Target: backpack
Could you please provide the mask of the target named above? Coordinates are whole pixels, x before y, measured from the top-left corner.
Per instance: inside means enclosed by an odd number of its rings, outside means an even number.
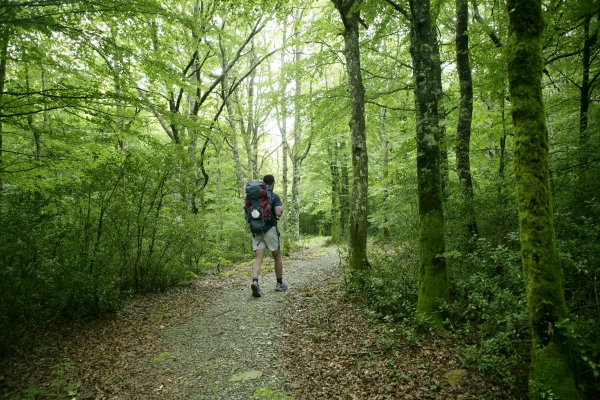
[[[246,188],[246,195],[244,207],[245,213],[245,218],[247,222],[248,230],[254,233],[258,233],[263,234],[272,227],[271,221],[272,213],[272,203],[273,201],[271,192],[268,186],[263,181],[252,181],[247,183]]]

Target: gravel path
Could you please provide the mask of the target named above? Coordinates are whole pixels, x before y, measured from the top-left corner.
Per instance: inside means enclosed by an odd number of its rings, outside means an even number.
[[[274,292],[273,260],[267,257],[260,277],[263,297],[255,299],[250,295],[250,263],[234,265],[173,287],[163,293],[150,293],[136,296],[119,312],[88,323],[59,326],[48,332],[40,332],[15,344],[15,354],[0,363],[0,398],[58,398],[83,400],[236,399],[290,400],[351,399],[449,399],[514,398],[515,388],[508,384],[498,385],[465,368],[454,350],[458,344],[453,336],[438,332],[414,336],[414,331],[390,328],[382,324],[372,326],[364,314],[357,312],[358,303],[343,300],[343,291],[338,282],[340,257],[335,247],[314,246],[284,258],[284,280],[290,287],[287,293]],[[461,382],[450,383],[446,373],[461,374]]]
[[[164,361],[157,363],[156,368],[160,368],[165,376],[171,377],[163,392],[158,389],[156,394],[173,398],[198,399],[223,399],[284,398],[281,368],[275,359],[274,346],[276,341],[286,340],[287,335],[278,326],[276,315],[283,316],[289,313],[282,300],[297,288],[319,278],[326,270],[337,267],[340,258],[333,247],[314,247],[284,259],[283,280],[290,286],[287,293],[274,291],[275,279],[273,272],[267,274],[261,272],[260,282],[263,296],[257,299],[252,297],[248,281],[238,283],[232,286],[230,291],[218,299],[202,315],[189,320],[183,325],[175,327],[166,333],[167,346],[170,350]],[[272,258],[268,257],[263,265],[263,270],[272,268],[265,268],[265,264],[272,265]]]

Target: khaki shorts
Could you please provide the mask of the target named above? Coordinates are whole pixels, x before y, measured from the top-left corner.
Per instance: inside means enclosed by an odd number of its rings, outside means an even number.
[[[279,233],[276,227],[271,227],[264,235],[258,234],[253,234],[252,242],[254,251],[258,250],[262,250],[267,248],[271,251],[275,251],[280,249],[279,237]]]

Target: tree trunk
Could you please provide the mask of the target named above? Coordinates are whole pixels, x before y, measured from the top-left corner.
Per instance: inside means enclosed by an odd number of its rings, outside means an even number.
[[[235,166],[238,194],[243,198],[245,195],[245,180],[237,142],[237,125],[235,120],[235,116],[231,102],[228,97],[224,97],[224,101],[226,102],[227,114],[227,118],[233,134],[229,135],[229,147],[231,148]],[[228,81],[224,78],[223,83],[224,91],[226,90]],[[223,95],[227,96],[227,94]]]
[[[364,98],[365,90],[362,80],[360,61],[359,38],[359,11],[357,6],[361,0],[331,0],[339,12],[345,28],[343,33],[345,44],[344,51],[348,80],[348,87],[350,99],[350,126],[352,150],[352,166],[353,170],[352,193],[349,220],[349,266],[351,282],[359,286],[363,283],[361,273],[368,265],[366,243],[367,245],[368,207],[367,201],[368,183],[368,159],[366,143],[366,127],[364,113]]]
[[[442,317],[439,312],[439,306],[442,301],[448,301],[449,296],[448,289],[446,263],[444,257],[440,256],[445,250],[444,225],[441,174],[440,135],[438,101],[440,97],[437,74],[441,73],[439,55],[435,50],[437,46],[437,39],[431,23],[429,0],[410,0],[411,26],[411,54],[413,63],[414,91],[416,112],[417,166],[420,226],[419,231],[419,254],[420,262],[419,289],[417,307],[417,313],[430,318],[433,326],[441,328]]]
[[[288,168],[289,146],[287,139],[287,102],[286,89],[287,83],[284,70],[281,66],[280,71],[280,102],[279,106],[281,107],[279,128],[281,133],[282,141],[282,173],[281,180],[282,184],[281,197],[282,202],[285,208],[288,203]],[[284,20],[282,44],[282,50],[280,56],[280,65],[285,66],[285,47],[287,40],[287,15]],[[284,213],[282,220],[282,228],[283,232],[288,232],[289,222],[289,213]],[[283,244],[283,248],[288,248],[290,241],[289,235],[284,235]]]
[[[472,204],[473,192],[472,178],[470,168],[470,143],[473,108],[473,88],[469,54],[468,17],[469,18],[468,4],[467,0],[456,0],[456,37],[457,71],[459,79],[460,93],[460,103],[456,137],[457,144],[455,149],[457,174],[458,176],[460,197],[464,218],[464,226],[466,230],[468,241],[477,234],[477,227],[474,208]]]
[[[258,157],[258,130],[253,121],[254,93],[254,88],[256,73],[252,70],[248,84],[246,105],[245,110],[236,92],[234,92],[233,97],[238,109],[238,115],[240,119],[240,126],[243,137],[244,146],[247,157],[247,180],[253,181],[251,180],[263,179],[259,176]],[[247,120],[243,117],[246,113]]]
[[[339,216],[341,233],[342,237],[347,237],[348,233],[347,230],[349,226],[350,202],[350,193],[349,170],[346,156],[347,145],[345,140],[342,140],[339,144],[339,151],[343,151],[344,155],[338,158],[339,162],[340,177],[341,179],[339,187],[339,207],[340,211]]]
[[[258,143],[259,139],[258,134],[258,127],[255,122],[255,115],[254,105],[255,107],[254,93],[256,78],[256,70],[254,69],[250,74],[247,91],[247,101],[246,105],[247,121],[246,133],[249,136],[250,144],[249,148],[250,152],[248,155],[249,159],[249,180],[262,179],[259,175],[258,158]],[[251,64],[254,64],[256,59],[254,52],[254,42],[252,42],[251,57]]]
[[[547,398],[550,392],[556,399],[577,399],[571,351],[566,330],[561,324],[568,316],[564,296],[562,269],[555,242],[551,193],[548,166],[548,153],[549,147],[541,85],[543,65],[541,42],[544,23],[540,0],[508,0],[507,7],[509,12],[508,43],[508,73],[515,146],[515,172],[518,204],[522,261],[526,286],[529,320],[532,336],[532,355],[529,386],[530,398],[535,399]]]
[[[106,62],[112,73],[113,85],[116,99],[115,106],[115,114],[117,118],[116,120],[115,133],[118,137],[119,149],[125,153],[128,153],[128,141],[125,136],[124,121],[124,111],[122,93],[122,81],[123,71],[120,65],[123,65],[123,57],[121,48],[119,46],[115,46],[114,57],[111,64],[106,58]],[[110,27],[111,33],[111,37],[114,43],[117,44],[118,38],[113,26]]]
[[[294,141],[293,150],[291,155],[293,171],[292,178],[292,206],[289,215],[289,229],[288,233],[293,243],[299,242],[299,235],[300,229],[299,225],[300,203],[300,175],[301,159],[300,150],[302,133],[301,110],[302,83],[300,77],[301,48],[297,43],[294,47],[294,62],[296,66],[295,79],[294,112],[294,120],[293,135]],[[299,34],[297,26],[294,33],[297,38]]]
[[[221,82],[222,94],[221,96],[225,104],[227,111],[227,119],[232,132],[229,136],[228,144],[231,149],[235,165],[236,177],[238,193],[243,199],[245,196],[245,179],[242,166],[238,147],[237,136],[237,127],[235,113],[231,103],[229,82],[229,78],[228,74],[225,74]],[[221,39],[220,38],[221,60],[222,69],[224,69],[228,63],[225,47]]]
[[[587,129],[588,127],[588,113],[590,102],[590,77],[591,55],[591,49],[595,44],[599,33],[598,28],[591,34],[590,33],[591,15],[585,18],[584,25],[584,41],[582,53],[582,82],[580,88],[580,116],[579,139],[580,146],[583,150],[588,137]]]
[[[499,171],[499,175],[502,180],[504,180],[505,174],[505,168],[507,163],[506,154],[506,141],[508,134],[506,123],[506,109],[505,92],[506,92],[504,84],[503,84],[501,96],[501,109],[502,127],[503,135],[500,141],[500,152]]]
[[[328,161],[331,175],[331,184],[332,210],[331,214],[332,224],[332,243],[340,243],[347,233],[346,231],[349,207],[348,200],[348,169],[346,165],[346,160],[344,155],[340,154],[346,147],[344,142],[339,142],[339,138],[333,138],[329,140],[328,153],[329,157]]]
[[[331,180],[331,219],[332,223],[331,230],[331,239],[333,243],[340,243],[340,203],[339,199],[340,193],[340,171],[338,163],[339,155],[337,145],[337,140],[333,139],[329,141],[328,150],[328,161],[330,170]]]
[[[0,31],[0,114],[2,113],[4,98],[4,88],[6,77],[6,69],[9,38],[9,28],[5,26]],[[0,118],[0,198],[3,193],[3,181],[2,177],[3,169],[3,124]]]
[[[380,130],[381,140],[382,162],[382,175],[383,181],[382,204],[385,209],[388,202],[388,193],[387,189],[388,185],[388,170],[389,158],[388,137],[386,129],[386,109],[381,107],[380,114]],[[381,237],[384,242],[386,242],[389,234],[387,226],[389,220],[384,212],[381,231]]]
[[[440,141],[440,167],[442,191],[443,200],[446,201],[450,198],[449,179],[448,143],[446,135],[445,116],[445,108],[443,100],[443,89],[441,75],[441,63],[438,61],[437,66],[438,71],[436,73],[437,84],[436,93],[438,96],[437,110],[438,118],[438,125]],[[440,59],[439,47],[436,39],[435,43],[434,52],[436,59]]]

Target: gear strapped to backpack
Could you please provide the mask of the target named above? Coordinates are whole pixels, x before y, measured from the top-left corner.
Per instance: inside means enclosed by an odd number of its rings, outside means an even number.
[[[248,229],[254,234],[258,233],[263,234],[273,226],[271,222],[272,214],[272,206],[273,198],[269,187],[263,181],[252,181],[247,183],[246,188],[246,195],[244,208],[245,212],[245,218],[247,222]]]

